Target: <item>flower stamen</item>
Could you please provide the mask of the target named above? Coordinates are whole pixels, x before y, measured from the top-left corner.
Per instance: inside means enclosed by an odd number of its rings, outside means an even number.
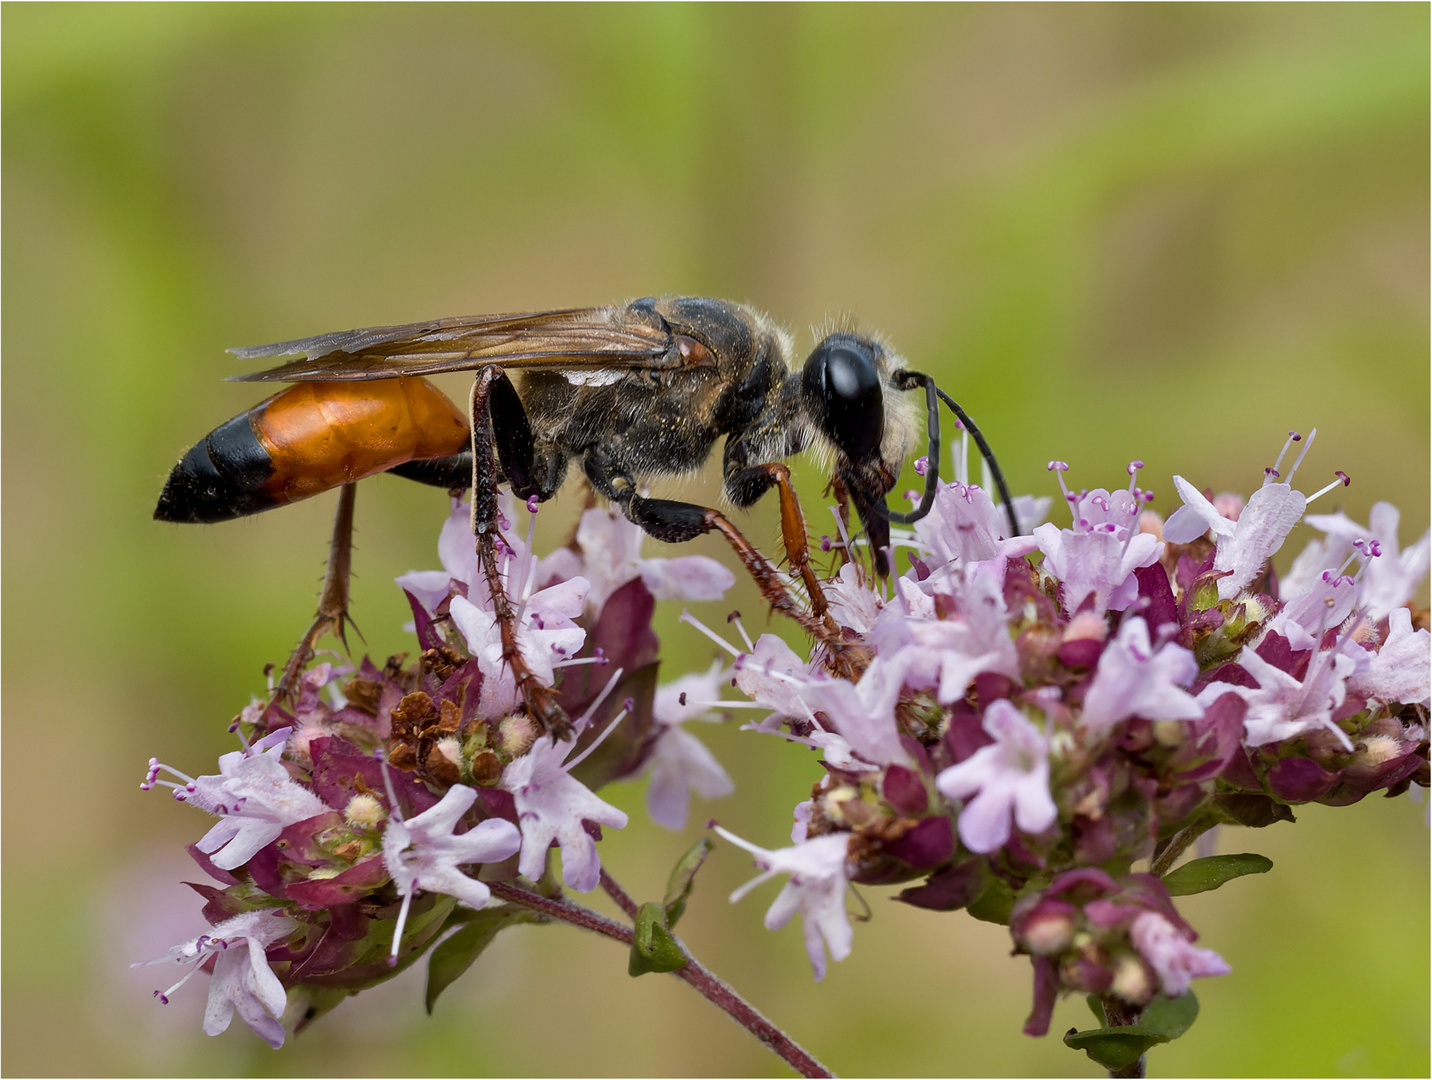
[[[683,611],[678,621],[691,625],[733,656],[739,658],[744,654],[733,645],[721,637],[689,613],[688,609]]]
[[[1316,499],[1334,489],[1340,485],[1345,487],[1350,485],[1350,477],[1344,472],[1339,470],[1335,472],[1337,479],[1310,495],[1306,497],[1306,502],[1310,504]]]
[[[747,652],[754,652],[755,647],[741,620],[741,616],[739,611],[732,611],[727,618],[727,623],[735,625],[746,647]]]

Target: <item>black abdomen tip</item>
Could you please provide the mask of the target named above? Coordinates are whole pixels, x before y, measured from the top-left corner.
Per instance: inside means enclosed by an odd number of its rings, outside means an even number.
[[[172,471],[164,486],[154,513],[155,520],[185,523],[214,523],[253,514],[280,505],[281,501],[264,490],[273,473],[272,459],[254,433],[247,412],[226,422],[190,449]]]

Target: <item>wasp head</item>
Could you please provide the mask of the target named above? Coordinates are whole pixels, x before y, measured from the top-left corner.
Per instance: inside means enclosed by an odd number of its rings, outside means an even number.
[[[885,494],[891,490],[916,439],[917,408],[903,393],[897,374],[903,366],[901,360],[873,339],[841,331],[825,337],[806,360],[801,376],[801,395],[809,418],[835,451],[835,471],[853,500],[869,535],[879,571],[887,569],[885,551],[889,541],[888,514],[882,513]]]

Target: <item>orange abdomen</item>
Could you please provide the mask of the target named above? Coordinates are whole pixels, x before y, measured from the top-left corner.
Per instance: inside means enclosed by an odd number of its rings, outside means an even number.
[[[254,407],[249,414],[251,427],[272,461],[273,471],[263,489],[278,502],[291,502],[345,483],[353,482],[412,460],[456,454],[468,448],[470,437],[466,418],[438,388],[423,378],[403,378],[387,380],[298,383]]]
[[[438,388],[420,377],[385,380],[312,382],[296,384],[217,427],[188,451],[169,474],[155,511],[156,519],[178,522],[211,523],[258,513],[415,460],[443,459],[461,455],[470,447],[467,419]],[[450,471],[439,470],[434,477],[415,478],[449,487]]]

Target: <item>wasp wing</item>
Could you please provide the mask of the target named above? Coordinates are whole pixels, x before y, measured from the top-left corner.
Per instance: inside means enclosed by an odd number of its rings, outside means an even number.
[[[301,358],[265,371],[236,377],[236,381],[273,381],[366,380],[474,369],[495,363],[516,369],[544,367],[580,372],[630,368],[680,367],[681,360],[672,331],[637,317],[628,307],[607,307],[449,318],[421,323],[341,331],[298,340],[230,350],[243,359],[301,354]]]

